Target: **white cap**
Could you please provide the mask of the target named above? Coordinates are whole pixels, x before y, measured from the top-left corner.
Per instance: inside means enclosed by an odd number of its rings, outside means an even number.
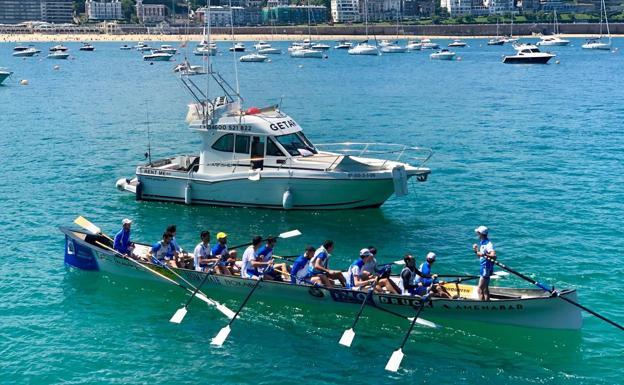
[[[427,260],[435,260],[436,258],[436,254],[433,252],[429,252],[426,257]]]
[[[122,220],[122,225],[128,224],[132,224],[133,221],[130,219],[126,218]]]
[[[481,225],[475,229],[475,232],[480,234],[487,235],[489,230],[486,226]]]
[[[361,258],[363,256],[371,256],[373,255],[370,251],[369,249],[365,248],[360,250],[360,254]]]

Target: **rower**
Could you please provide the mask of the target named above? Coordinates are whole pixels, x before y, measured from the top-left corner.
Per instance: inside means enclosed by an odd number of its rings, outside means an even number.
[[[444,281],[437,282],[438,275],[431,273],[433,264],[435,263],[436,257],[436,253],[430,252],[426,255],[426,260],[420,266],[419,270],[422,274],[422,276],[417,276],[416,282],[422,284],[417,291],[419,295],[425,294],[429,291],[434,297],[453,298],[443,286]],[[420,293],[424,291],[421,288],[425,289],[424,293]]]
[[[259,267],[258,270],[264,277],[264,279],[270,280],[283,281],[283,277],[279,274],[285,271],[288,273],[287,265],[284,263],[276,264],[274,263],[273,252],[275,246],[277,242],[277,237],[268,236],[266,240],[266,244],[258,249],[257,254],[257,260],[261,262],[266,262],[273,261],[273,265],[266,268]]]
[[[410,254],[406,254],[404,258],[405,266],[401,272],[400,277],[400,281],[399,286],[401,289],[401,295],[422,295],[427,291],[422,289],[418,290],[422,287],[422,283],[417,282],[417,278],[423,275],[416,267],[416,262],[414,257]]]
[[[290,274],[291,280],[291,284],[318,283],[321,281],[318,277],[311,277],[308,268],[310,261],[314,256],[316,249],[312,246],[307,246],[304,253],[300,257],[296,258],[291,268]]]
[[[120,253],[132,257],[134,248],[134,243],[130,241],[131,228],[132,220],[127,218],[122,220],[122,229],[115,235],[114,239],[113,248]]]
[[[489,301],[490,297],[489,288],[489,284],[490,278],[493,273],[493,263],[487,258],[496,259],[496,253],[493,245],[488,237],[489,229],[483,225],[476,228],[475,232],[479,238],[479,244],[473,244],[473,250],[480,262],[480,266],[478,290],[479,299],[485,301]]]
[[[200,235],[201,241],[195,248],[193,253],[194,261],[194,267],[196,271],[205,271],[208,266],[212,265],[218,261],[218,258],[214,258],[211,256],[210,237],[210,231],[202,231]]]
[[[227,275],[232,275],[235,271],[234,263],[236,262],[236,258],[237,254],[236,250],[228,250],[227,243],[227,234],[223,232],[219,232],[217,235],[217,244],[212,248],[211,253],[212,256],[219,259],[216,268],[217,273]]]
[[[148,255],[151,259],[153,263],[158,264],[164,264],[166,263],[174,267],[178,267],[176,260],[178,253],[175,249],[171,241],[173,237],[171,233],[165,232],[162,237],[162,240],[154,244],[150,250],[149,249]]]
[[[308,266],[308,271],[311,277],[318,277],[322,284],[329,287],[333,287],[334,286],[331,280],[338,279],[343,286],[346,286],[346,280],[340,271],[330,270],[328,266],[329,259],[334,248],[334,243],[330,240],[326,240],[321,247],[318,248],[315,253]]]
[[[181,248],[177,242],[176,237],[177,229],[176,225],[170,225],[166,228],[166,232],[170,233],[172,236],[171,243],[174,248],[178,253],[182,252]]]
[[[258,260],[258,256],[257,252],[262,242],[262,237],[256,235],[252,240],[251,244],[245,251],[242,257],[241,276],[242,278],[253,279],[259,279],[264,275],[259,269],[263,270],[273,265],[273,261],[272,259],[268,262],[263,262]]]
[[[367,279],[375,276],[380,275],[380,280],[387,279],[387,281],[392,287],[391,293],[398,293],[402,290],[390,279],[391,271],[391,264],[382,265],[378,265],[376,258],[377,253],[377,249],[373,246],[366,247],[371,253],[374,257],[367,263],[365,263],[362,269],[364,273],[364,278]]]
[[[359,254],[360,258],[353,262],[350,266],[347,271],[347,283],[346,287],[349,289],[356,290],[368,289],[375,282],[375,278],[369,278],[372,276],[370,274],[366,274],[363,270],[363,266],[370,263],[373,258],[373,254],[371,253],[369,249],[361,249]]]

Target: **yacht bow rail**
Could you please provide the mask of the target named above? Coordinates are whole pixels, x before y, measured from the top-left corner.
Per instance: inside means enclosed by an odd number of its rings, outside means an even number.
[[[324,152],[330,152],[359,157],[373,157],[385,160],[382,166],[383,167],[387,161],[406,162],[414,162],[416,167],[423,167],[433,154],[432,148],[414,147],[401,144],[385,143],[344,142],[342,143],[336,143],[314,144],[317,149]]]

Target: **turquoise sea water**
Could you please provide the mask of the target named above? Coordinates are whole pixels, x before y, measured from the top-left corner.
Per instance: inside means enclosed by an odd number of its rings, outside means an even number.
[[[487,47],[484,40],[473,40],[470,47],[457,50],[462,61],[442,62],[428,60],[428,52],[351,58],[344,52],[329,51],[329,60],[296,60],[282,54],[266,64],[239,63],[241,89],[247,106],[261,106],[282,101],[282,108],[301,124],[312,141],[322,143],[350,141],[393,142],[433,148],[432,174],[426,183],[413,183],[409,197],[390,199],[381,209],[333,212],[295,212],[201,207],[139,202],[115,189],[115,179],[132,174],[147,148],[146,119],[151,129],[153,157],[197,151],[199,140],[184,124],[186,103],[192,101],[171,71],[172,63],[145,64],[136,51],[122,52],[117,43],[98,43],[96,53],[79,52],[77,43],[69,43],[76,60],[16,59],[10,56],[12,45],[0,44],[0,65],[9,67],[16,73],[0,87],[0,149],[4,182],[0,184],[0,218],[4,239],[0,270],[0,384],[295,384],[413,384],[620,384],[624,373],[624,333],[588,316],[580,333],[566,333],[480,325],[466,330],[455,324],[437,331],[416,327],[406,348],[402,368],[396,375],[384,371],[385,362],[400,343],[408,325],[363,317],[350,350],[336,343],[353,319],[294,304],[286,307],[252,300],[222,349],[210,348],[210,339],[225,323],[223,316],[200,303],[193,303],[183,324],[177,326],[166,321],[186,298],[176,290],[100,274],[69,270],[63,266],[63,239],[56,226],[69,225],[77,215],[85,215],[113,234],[123,216],[135,219],[134,239],[155,242],[167,224],[177,223],[179,243],[191,250],[201,229],[229,232],[232,243],[246,242],[250,236],[299,228],[304,235],[278,244],[279,254],[295,254],[303,245],[333,238],[337,244],[332,266],[345,269],[360,248],[373,244],[380,248],[380,262],[394,260],[409,250],[421,259],[430,250],[438,253],[438,272],[475,273],[478,265],[469,249],[475,239],[472,230],[479,224],[489,225],[501,262],[558,287],[577,287],[581,303],[624,323],[623,292],[624,142],[624,60],[620,52],[582,52],[579,39],[570,47],[554,48],[561,63],[544,66],[502,65],[500,56],[513,51],[511,47]],[[232,56],[225,54],[214,59],[226,78],[233,79]],[[526,286],[524,282],[511,277],[500,284]],[[235,308],[243,298],[230,298],[225,304]],[[30,86],[17,86],[18,79],[29,79]],[[54,44],[38,44],[43,50]]]

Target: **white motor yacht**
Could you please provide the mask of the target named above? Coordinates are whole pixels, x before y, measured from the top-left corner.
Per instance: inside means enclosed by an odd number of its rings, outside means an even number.
[[[418,40],[411,40],[407,43],[406,47],[409,51],[413,51],[422,50],[422,43]]]
[[[204,67],[197,65],[192,65],[187,61],[184,62],[179,64],[174,67],[174,72],[179,73],[182,75],[189,76],[198,75],[202,75],[206,74],[206,71]]]
[[[162,52],[168,53],[174,55],[177,53],[177,49],[172,46],[173,45],[164,44],[158,49],[161,53]]]
[[[382,39],[378,44],[378,47],[383,47],[388,46],[393,44],[394,43],[386,39]]]
[[[348,54],[351,55],[379,55],[380,53],[377,47],[368,43],[369,42],[365,41],[360,43],[359,43],[352,48],[348,50]]]
[[[349,49],[353,47],[353,45],[350,41],[344,40],[342,40],[338,42],[336,46],[334,46],[334,49]]]
[[[206,46],[198,47],[193,51],[193,54],[197,56],[215,56],[218,50],[207,45]]]
[[[69,53],[61,51],[55,51],[48,54],[47,58],[50,59],[58,59],[62,60],[67,59],[70,55]]]
[[[563,39],[555,35],[549,35],[547,36],[542,36],[540,37],[540,41],[535,44],[538,46],[567,46],[570,42],[569,40]]]
[[[459,47],[466,47],[467,44],[461,40],[457,39],[456,39],[452,41],[454,42],[449,43],[448,46],[448,47],[452,48]]]
[[[258,48],[257,53],[262,55],[273,54],[281,54],[282,52],[282,50],[278,48],[270,47],[268,47],[266,48],[259,49]]]
[[[430,55],[430,59],[437,60],[453,60],[456,54],[456,53],[447,49],[442,49],[438,51],[431,54]]]
[[[611,41],[605,42],[600,39],[602,38],[596,38],[592,39],[588,39],[582,46],[583,49],[598,50],[611,50]]]
[[[421,42],[421,48],[424,49],[440,49],[439,44],[436,43],[431,41],[430,39],[422,39]]]
[[[27,48],[27,49],[19,51],[14,52],[12,55],[12,56],[17,57],[31,57],[37,54],[39,51],[33,48]]]
[[[265,41],[258,41],[254,46],[255,49],[258,50],[259,50],[267,48],[271,48],[272,47],[271,44],[270,44]]]
[[[317,42],[319,43],[316,43],[312,44],[311,48],[313,49],[325,51],[329,50],[332,47],[328,45],[323,43]]]
[[[299,47],[301,48],[290,50],[290,52],[289,53],[291,57],[296,58],[319,58],[321,59],[325,57],[324,51],[309,48],[305,48]]]
[[[547,52],[541,52],[537,46],[532,44],[515,44],[513,48],[517,51],[515,55],[505,56],[502,63],[509,64],[545,64],[552,58],[557,55]]]
[[[86,51],[91,52],[95,51],[95,47],[92,44],[88,43],[83,43],[83,45],[78,49],[81,51]]]
[[[68,51],[68,48],[62,45],[55,45],[48,50],[51,52],[64,52]]]
[[[250,53],[252,54],[247,54],[240,57],[239,60],[241,62],[264,62],[269,60],[268,56],[256,53]]]
[[[164,52],[159,50],[155,50],[143,56],[143,60],[146,61],[170,61],[171,59],[174,55],[170,53]]]
[[[301,49],[311,49],[311,43],[307,39],[302,42],[294,42],[290,44],[292,45],[288,47],[288,52],[290,52]]]
[[[0,84],[2,84],[8,77],[12,75],[12,73],[9,69],[1,67],[0,68]]]
[[[404,53],[408,51],[407,47],[403,47],[398,44],[398,42],[393,42],[389,44],[381,47],[380,48],[381,53]]]
[[[423,166],[431,155],[431,150],[402,145],[354,144],[314,145],[304,134],[300,125],[277,106],[243,108],[238,97],[228,94],[229,85],[223,84],[223,78],[217,78],[224,95],[213,99],[198,100],[189,106],[187,121],[191,130],[201,137],[201,146],[196,154],[174,156],[162,159],[150,161],[137,167],[133,178],[120,178],[116,184],[118,189],[132,193],[137,200],[164,201],[193,204],[308,210],[330,209],[338,210],[381,206],[393,193],[399,196],[407,195],[407,182],[412,177],[425,182],[431,170]],[[189,78],[181,77],[186,86],[195,91],[197,86]],[[216,74],[211,72],[210,77],[217,79]]]
[[[229,51],[240,52],[244,52],[246,48],[243,42],[238,42],[233,45],[233,46],[229,48]]]

